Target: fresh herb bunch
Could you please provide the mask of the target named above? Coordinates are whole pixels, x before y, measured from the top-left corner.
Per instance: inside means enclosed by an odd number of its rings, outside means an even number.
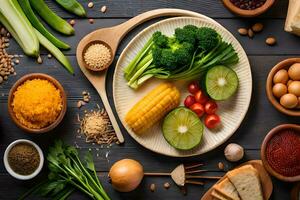
[[[182,28],[177,28],[174,35],[170,37],[163,35],[160,31],[155,32],[142,49],[124,70],[125,77],[130,87],[136,89],[147,80],[153,77],[164,79],[178,80],[183,79],[191,80],[197,78],[211,67],[218,65],[229,65],[237,63],[239,59],[237,54],[231,44],[224,42],[219,34],[214,29],[206,27],[201,27],[199,28],[193,25],[187,25]]]
[[[40,195],[40,196],[49,197],[54,200],[62,200],[67,199],[72,192],[76,189],[80,190],[90,197],[91,199],[98,200],[110,200],[110,199],[104,190],[97,176],[91,152],[89,151],[86,155],[82,163],[79,157],[78,152],[75,148],[71,146],[65,145],[60,140],[55,142],[54,146],[49,148],[49,152],[47,157],[48,163],[48,167],[50,171],[48,175],[48,179],[30,190],[18,199],[20,200],[24,199],[32,193]]]

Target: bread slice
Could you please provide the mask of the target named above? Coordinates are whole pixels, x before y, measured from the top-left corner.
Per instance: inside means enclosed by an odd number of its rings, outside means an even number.
[[[233,200],[229,198],[228,198],[216,190],[213,190],[211,193],[211,194],[213,197],[213,199],[220,200]]]
[[[234,185],[230,182],[228,178],[226,178],[219,183],[214,186],[214,189],[217,191],[230,199],[235,200],[240,200],[238,193]]]
[[[234,185],[238,192],[242,200],[263,200],[263,196],[261,186],[259,175],[256,169],[251,165],[246,165],[231,171],[227,173],[227,176],[232,184]]]
[[[291,25],[294,18],[297,12],[298,8],[299,1],[297,0],[289,0],[289,3],[287,15],[285,23],[285,31],[290,32],[292,31]]]

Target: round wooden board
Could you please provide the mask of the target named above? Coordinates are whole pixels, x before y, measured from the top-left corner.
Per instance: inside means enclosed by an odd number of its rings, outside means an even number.
[[[211,20],[189,17],[175,17],[158,22],[145,29],[132,39],[122,53],[117,63],[115,70],[113,84],[113,94],[116,110],[121,121],[128,132],[137,142],[146,148],[155,152],[166,155],[176,157],[185,157],[203,154],[214,149],[226,141],[237,130],[245,116],[250,103],[252,90],[252,79],[250,65],[247,57],[242,47],[232,34],[219,24]],[[222,102],[218,102],[219,107],[218,114],[221,116],[222,124],[218,129],[210,130],[205,128],[201,144],[197,147],[188,151],[180,151],[175,149],[167,143],[163,136],[161,129],[161,124],[157,124],[148,130],[144,135],[136,135],[125,122],[124,118],[129,109],[151,90],[163,81],[162,80],[152,79],[147,82],[137,90],[133,90],[128,86],[124,76],[123,70],[135,56],[152,35],[156,31],[160,31],[167,35],[172,35],[177,27],[182,27],[189,24],[195,25],[199,27],[210,27],[216,30],[222,37],[224,41],[231,43],[238,54],[240,62],[232,67],[236,72],[239,78],[239,88],[236,94],[229,100]],[[181,103],[184,99],[188,95],[187,86],[189,82],[185,81],[176,81],[174,83],[181,92]]]
[[[268,200],[269,199],[271,195],[273,190],[273,186],[272,181],[269,175],[263,166],[261,160],[252,160],[242,164],[237,167],[238,168],[245,165],[250,164],[258,171],[260,178],[263,192],[264,198],[266,200]],[[212,190],[213,192],[213,187],[212,187],[202,196],[201,200],[213,200],[213,196],[211,194]],[[216,184],[220,182],[224,179],[226,178],[226,174],[224,177],[219,180]]]

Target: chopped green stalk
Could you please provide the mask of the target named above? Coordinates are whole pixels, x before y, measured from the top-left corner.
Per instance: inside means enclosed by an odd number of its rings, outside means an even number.
[[[56,57],[56,58],[67,70],[69,72],[72,74],[74,74],[74,70],[66,56],[55,46],[45,37],[41,34],[38,30],[34,29],[37,36],[39,40],[42,45],[43,46],[52,53],[52,55]]]
[[[71,13],[75,14],[82,17],[86,16],[86,12],[85,10],[80,3],[79,3],[75,0],[56,0],[56,2],[66,10],[70,12]]]
[[[41,33],[51,42],[57,47],[63,49],[69,49],[70,47],[70,46],[57,38],[47,30],[44,26],[39,20],[36,16],[31,7],[29,0],[18,0],[19,3],[27,17],[31,23],[33,27],[34,27]]]
[[[153,44],[153,38],[151,37],[150,39],[141,50],[136,56],[129,64],[124,70],[125,73],[125,77],[128,81],[132,75],[133,72],[136,71],[136,66],[149,51],[151,48]]]
[[[1,0],[0,3],[1,4],[0,9],[0,20],[2,24],[3,24],[16,40],[23,50],[26,55],[31,56],[38,56],[39,50],[39,42],[35,34],[32,26],[26,17],[21,8],[17,0]]]
[[[207,70],[216,65],[231,65],[238,62],[238,56],[231,44],[224,42],[219,34],[214,29],[206,27],[197,27],[192,25],[188,25],[181,28],[175,29],[175,34],[170,37],[164,35],[160,32],[155,32],[144,46],[124,70],[125,78],[131,88],[136,89],[147,80],[153,77],[161,79],[168,79],[173,80],[186,79],[188,80],[197,78],[207,71]]]
[[[60,17],[50,9],[44,1],[45,0],[30,0],[30,3],[31,5],[37,12],[52,28],[61,33],[68,35],[73,35],[75,31],[74,30],[74,29],[70,24]]]

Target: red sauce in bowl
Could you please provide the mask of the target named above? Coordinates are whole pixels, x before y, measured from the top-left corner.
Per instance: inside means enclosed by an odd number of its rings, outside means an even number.
[[[300,132],[293,129],[286,129],[274,135],[270,140],[266,147],[266,157],[267,161],[272,169],[278,173],[284,176],[291,177],[300,175]]]

